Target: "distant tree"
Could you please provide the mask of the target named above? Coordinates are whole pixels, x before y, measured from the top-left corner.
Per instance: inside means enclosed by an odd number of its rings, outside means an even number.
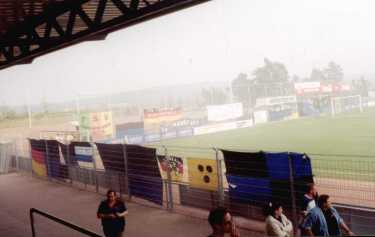
[[[287,82],[289,77],[288,72],[284,64],[277,62],[272,62],[266,58],[264,60],[264,66],[256,68],[253,73],[254,78],[253,80],[255,84],[265,84],[278,83]]]
[[[294,82],[294,83],[302,81],[302,80],[298,75],[294,74],[292,77],[292,82]]]
[[[323,72],[323,71],[320,70],[316,68],[314,68],[311,73],[309,80],[310,81],[322,81],[326,80],[326,78]]]
[[[343,68],[342,70],[341,66],[332,61],[331,60],[328,65],[323,71],[325,78],[328,81],[334,82],[335,81],[342,81],[344,77]]]
[[[242,103],[246,105],[250,103],[250,99],[251,93],[250,94],[251,85],[252,81],[248,79],[246,74],[242,73],[240,73],[234,80],[233,78],[232,84],[231,82],[233,96],[235,97],[236,101],[242,102]]]
[[[12,119],[16,118],[16,112],[7,106],[1,106],[0,109],[0,118],[1,120],[8,119]]]

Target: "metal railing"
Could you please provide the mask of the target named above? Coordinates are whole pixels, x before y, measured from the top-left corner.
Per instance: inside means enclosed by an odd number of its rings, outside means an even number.
[[[55,222],[78,232],[85,235],[93,237],[102,237],[102,236],[92,231],[88,230],[84,228],[69,222],[42,211],[34,208],[31,208],[30,211],[30,221],[32,233],[32,237],[37,237],[35,227],[34,214],[37,214]]]

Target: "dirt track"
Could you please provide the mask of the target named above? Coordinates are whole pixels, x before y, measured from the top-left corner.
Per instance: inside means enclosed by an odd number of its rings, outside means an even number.
[[[375,208],[375,182],[356,181],[348,180],[344,180],[328,178],[315,178],[318,188],[319,194],[327,194],[331,196],[333,202],[338,203],[359,206]]]

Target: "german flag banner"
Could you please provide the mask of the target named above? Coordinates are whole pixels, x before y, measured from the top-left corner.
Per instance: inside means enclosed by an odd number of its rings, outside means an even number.
[[[40,140],[30,139],[31,152],[32,160],[32,168],[34,173],[39,176],[43,177],[47,177],[46,157],[46,150],[45,145],[43,140]]]

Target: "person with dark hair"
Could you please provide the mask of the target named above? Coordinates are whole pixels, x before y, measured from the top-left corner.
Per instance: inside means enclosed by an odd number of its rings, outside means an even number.
[[[208,221],[211,226],[213,231],[211,235],[208,236],[211,237],[224,237],[225,233],[230,233],[230,237],[240,237],[239,231],[238,230],[235,225],[235,224],[231,215],[226,208],[220,207],[218,207],[212,210],[211,210],[208,217]]]
[[[354,234],[345,223],[335,208],[333,208],[331,204],[329,195],[320,195],[317,202],[317,206],[310,210],[301,226],[307,236],[341,236],[341,228],[345,231],[348,236],[354,236]]]
[[[305,217],[306,216],[308,212],[316,206],[316,202],[318,197],[316,186],[314,183],[309,183],[308,185],[307,183],[307,188],[306,192],[303,197],[302,206],[302,213]]]
[[[102,201],[99,206],[97,213],[97,218],[101,219],[104,235],[107,237],[121,237],[124,231],[125,225],[125,217],[128,213],[125,203],[116,196],[116,192],[112,190],[107,190],[107,199]]]
[[[283,209],[280,203],[272,202],[271,202],[265,207],[264,212],[265,216],[266,214],[266,219],[265,223],[266,225],[265,229],[266,233],[266,236],[289,237],[293,236],[293,226],[291,222],[283,213]]]

